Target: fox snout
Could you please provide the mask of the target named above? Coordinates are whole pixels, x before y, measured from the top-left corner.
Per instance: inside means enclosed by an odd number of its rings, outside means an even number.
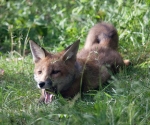
[[[40,82],[39,85],[40,88],[43,88],[45,84],[45,82]]]
[[[38,88],[43,89],[48,89],[52,87],[52,82],[49,78],[48,80],[39,82],[38,84]]]

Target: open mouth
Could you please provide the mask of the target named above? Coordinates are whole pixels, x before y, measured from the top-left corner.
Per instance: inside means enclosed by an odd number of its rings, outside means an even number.
[[[45,97],[45,104],[51,103],[53,100],[55,95],[54,92],[49,91],[51,90],[45,89],[44,93]]]

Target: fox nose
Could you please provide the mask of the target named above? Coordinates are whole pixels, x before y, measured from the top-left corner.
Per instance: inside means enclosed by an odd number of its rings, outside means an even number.
[[[45,84],[45,82],[40,82],[39,85],[41,89]]]

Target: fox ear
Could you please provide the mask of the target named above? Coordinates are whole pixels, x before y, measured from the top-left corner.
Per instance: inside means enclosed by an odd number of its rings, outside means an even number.
[[[63,54],[62,59],[64,61],[71,60],[75,61],[76,60],[76,56],[79,46],[80,40],[77,40],[77,41],[73,43],[73,44],[66,48],[66,52]]]
[[[33,58],[33,61],[36,62],[37,62],[41,59],[45,58],[46,56],[44,49],[41,48],[41,47],[31,40],[28,42],[30,43],[30,47]]]

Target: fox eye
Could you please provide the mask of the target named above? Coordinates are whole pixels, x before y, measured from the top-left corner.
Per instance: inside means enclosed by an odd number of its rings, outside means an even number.
[[[52,70],[52,74],[56,74],[60,72],[60,70]]]
[[[39,72],[38,70],[38,74],[42,74],[42,73],[41,69]]]
[[[98,38],[96,39],[97,43],[100,43],[101,41],[102,40]]]

